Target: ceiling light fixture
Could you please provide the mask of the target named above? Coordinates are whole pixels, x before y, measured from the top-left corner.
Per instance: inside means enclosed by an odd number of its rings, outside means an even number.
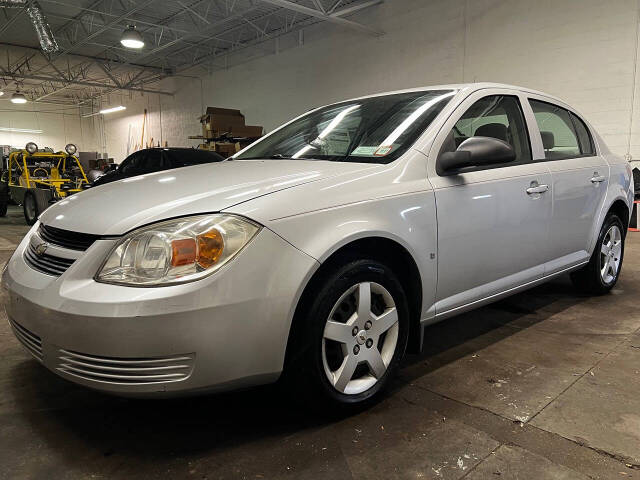
[[[4,94],[4,92],[0,90],[0,96],[3,96]]]
[[[120,41],[123,46],[128,48],[139,49],[144,47],[144,41],[141,34],[137,31],[135,25],[129,25],[123,33]]]
[[[27,103],[27,99],[26,99],[25,95],[19,92],[16,92],[12,94],[11,98],[11,102],[15,104],[22,104]]]
[[[113,107],[100,110],[99,113],[102,114],[106,114],[119,111],[125,110],[126,108],[127,107],[121,105],[119,106]]]
[[[21,133],[42,134],[44,130],[38,129],[27,129],[8,127],[0,127],[0,131],[5,132]]]

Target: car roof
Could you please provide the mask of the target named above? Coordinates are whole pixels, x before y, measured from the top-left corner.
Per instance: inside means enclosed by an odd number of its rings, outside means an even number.
[[[190,147],[151,147],[143,149],[142,149],[138,151],[145,150],[162,150],[180,152],[195,152],[216,153],[216,152],[208,150],[201,149]]]
[[[518,86],[500,83],[486,82],[479,82],[475,83],[444,84],[440,85],[426,86],[377,93],[348,99],[338,102],[358,100],[396,94],[435,90],[453,90],[457,92],[465,91],[468,94],[478,90],[493,88],[506,89],[537,95],[544,96],[557,102],[566,105],[564,101],[552,95],[539,91],[525,87]]]

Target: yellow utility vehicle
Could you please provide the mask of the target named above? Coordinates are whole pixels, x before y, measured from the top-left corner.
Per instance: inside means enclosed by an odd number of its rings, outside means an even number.
[[[39,150],[35,143],[29,142],[24,149],[11,152],[4,170],[0,179],[0,216],[6,215],[7,205],[10,200],[18,204],[22,204],[26,222],[31,226],[35,223],[39,215],[52,203],[90,187],[90,184],[78,159],[75,155],[77,148],[74,144],[68,144],[65,148],[65,152],[54,152],[50,149]]]

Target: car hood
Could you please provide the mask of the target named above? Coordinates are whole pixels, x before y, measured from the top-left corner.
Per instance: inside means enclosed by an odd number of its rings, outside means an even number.
[[[121,235],[135,228],[157,221],[186,215],[216,212],[255,198],[323,179],[374,168],[378,165],[310,160],[234,160],[225,162],[187,167],[138,176],[115,182],[71,196],[54,204],[41,215],[40,219],[43,224],[71,231],[103,235]]]

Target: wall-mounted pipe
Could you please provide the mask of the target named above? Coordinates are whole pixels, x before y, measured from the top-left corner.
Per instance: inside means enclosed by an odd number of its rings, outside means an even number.
[[[15,8],[26,7],[26,11],[34,27],[42,49],[46,53],[52,53],[59,50],[59,46],[54,36],[51,28],[46,19],[41,7],[37,1],[34,1],[28,4],[28,0],[0,0],[0,7],[11,8]]]

